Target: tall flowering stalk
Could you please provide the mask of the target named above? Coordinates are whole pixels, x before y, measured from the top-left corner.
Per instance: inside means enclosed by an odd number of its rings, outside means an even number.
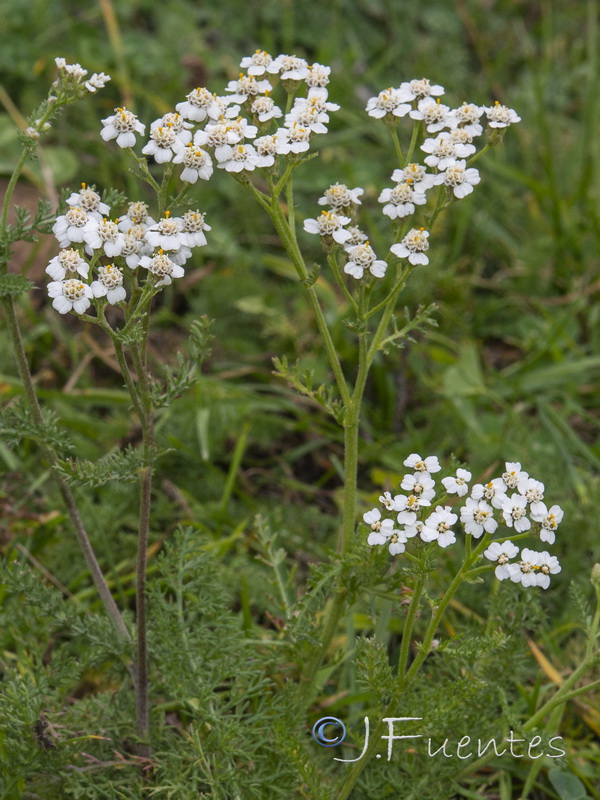
[[[470,165],[493,143],[498,143],[509,124],[520,121],[515,112],[498,104],[487,108],[468,102],[454,109],[440,101],[445,89],[424,79],[408,81],[383,91],[367,102],[367,115],[383,122],[390,133],[397,162],[391,176],[392,186],[382,188],[378,201],[390,223],[390,248],[379,258],[359,224],[364,190],[336,183],[317,202],[325,208],[317,216],[304,220],[304,233],[319,236],[327,266],[353,318],[350,325],[358,340],[358,365],[342,363],[318,297],[317,282],[325,264],[309,268],[297,224],[293,185],[294,171],[313,156],[310,151],[328,130],[330,115],[340,108],[328,95],[330,68],[292,55],[273,56],[259,50],[242,60],[239,78],[228,83],[225,95],[218,96],[202,86],[195,89],[175,109],[180,116],[168,115],[152,124],[151,139],[141,152],[154,156],[157,161],[184,165],[180,178],[191,183],[210,178],[215,164],[248,189],[270,218],[305,290],[334,378],[335,388],[315,391],[285,359],[275,361],[278,372],[299,390],[319,401],[344,429],[344,493],[342,517],[336,552],[344,559],[355,542],[361,406],[369,372],[378,352],[404,340],[410,332],[430,322],[428,310],[418,312],[413,319],[396,319],[396,304],[414,268],[429,265],[430,232],[440,212],[471,193],[480,181],[479,171]],[[305,669],[305,679],[312,684],[344,610],[347,593],[342,576],[324,615],[321,646]],[[475,141],[483,134],[482,117],[486,117],[490,128],[485,145],[478,152]],[[397,130],[408,121],[408,147],[403,147]],[[423,152],[423,164],[416,158],[419,151]]]

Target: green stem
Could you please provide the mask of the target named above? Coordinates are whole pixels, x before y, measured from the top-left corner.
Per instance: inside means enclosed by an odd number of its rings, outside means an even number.
[[[394,145],[396,154],[401,168],[405,168],[405,162],[396,128],[394,127],[390,127],[390,131]]]
[[[344,281],[337,262],[337,258],[334,252],[330,252],[327,256],[327,260],[330,267],[338,284],[342,290],[346,298],[356,313],[358,312],[358,304],[348,289]]]
[[[416,145],[417,138],[421,128],[421,122],[419,121],[414,125],[408,152],[407,154],[406,161],[407,165],[411,163],[411,159]]]
[[[419,608],[421,596],[425,585],[425,576],[418,576],[414,587],[410,605],[403,629],[397,674],[399,679],[402,679],[406,672],[409,652],[414,624]]]
[[[300,278],[304,283],[307,291],[309,302],[313,311],[319,330],[322,335],[329,361],[335,376],[337,386],[345,406],[350,404],[350,395],[335,346],[321,308],[314,286],[305,284],[309,274],[296,241],[293,237],[287,221],[279,204],[269,206],[269,213],[284,246],[293,263]]]

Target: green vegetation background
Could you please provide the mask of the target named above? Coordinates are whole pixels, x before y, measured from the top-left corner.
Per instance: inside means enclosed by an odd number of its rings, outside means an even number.
[[[538,632],[559,670],[577,664],[577,645],[567,653],[578,611],[567,599],[570,582],[584,583],[599,554],[597,516],[600,505],[598,380],[600,373],[599,292],[598,8],[593,0],[572,4],[512,0],[399,2],[376,0],[206,2],[136,0],[90,3],[2,0],[0,172],[8,176],[18,150],[12,122],[35,107],[52,79],[55,55],[114,77],[105,90],[64,114],[47,142],[42,163],[29,171],[30,185],[47,194],[84,182],[121,189],[137,200],[122,153],[99,138],[100,120],[126,101],[147,124],[178,103],[191,88],[202,84],[219,93],[238,72],[239,59],[258,48],[295,54],[332,66],[331,99],[343,106],[319,144],[320,158],[300,170],[295,193],[300,219],[317,214],[317,199],[334,180],[363,188],[375,251],[386,252],[390,238],[376,200],[396,165],[387,132],[363,112],[367,99],[384,88],[423,75],[445,86],[450,103],[504,101],[523,117],[501,145],[479,162],[483,184],[437,223],[431,237],[431,264],[414,272],[402,302],[410,309],[436,302],[438,328],[378,360],[367,392],[360,474],[366,505],[386,478],[403,473],[402,461],[411,452],[452,456],[469,464],[477,478],[507,460],[518,460],[547,486],[546,496],[566,508],[556,548],[563,570],[544,597]],[[185,279],[169,290],[156,314],[150,353],[156,366],[175,363],[191,321],[204,313],[215,320],[213,353],[197,386],[160,416],[159,437],[170,451],[159,464],[153,540],[159,553],[181,522],[206,537],[206,551],[219,562],[233,609],[265,626],[276,625],[279,608],[255,555],[262,553],[253,519],[259,511],[276,532],[303,582],[307,560],[323,558],[334,541],[340,485],[341,435],[318,410],[271,376],[273,356],[297,358],[327,381],[325,357],[292,269],[261,212],[235,182],[220,174],[194,192],[213,232]],[[59,416],[82,457],[95,458],[138,437],[107,343],[72,319],[58,318],[45,299],[42,274],[50,245],[43,243],[21,255],[17,266],[41,287],[22,305],[23,326],[41,397]],[[0,543],[4,556],[35,559],[82,604],[99,609],[69,528],[33,444],[16,451],[0,442],[2,527]],[[136,506],[133,484],[111,486],[79,494],[95,543],[122,606],[131,605]],[[350,356],[354,343],[339,314],[339,304],[326,275],[321,279],[322,299],[340,349]],[[42,653],[50,640],[42,624],[21,635],[12,624],[4,635],[3,650]],[[0,388],[6,401],[19,392],[9,351],[0,347]],[[365,613],[356,626],[370,634],[377,621]],[[306,250],[321,258],[315,238],[301,234]],[[587,741],[591,731],[574,719],[574,736]],[[102,671],[89,681],[105,688]]]

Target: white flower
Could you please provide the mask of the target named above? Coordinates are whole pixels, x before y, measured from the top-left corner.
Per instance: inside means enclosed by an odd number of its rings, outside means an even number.
[[[416,192],[423,194],[434,185],[434,180],[435,176],[426,172],[426,168],[417,163],[409,163],[405,168],[394,170],[391,177],[392,181],[399,183],[407,182],[414,186]]]
[[[413,453],[403,462],[404,465],[418,472],[426,472],[433,473],[438,472],[442,469],[439,463],[438,457],[434,456],[429,456],[424,459],[423,460],[419,454]]]
[[[330,211],[323,211],[320,216],[316,219],[309,218],[304,221],[304,230],[312,234],[318,234],[322,236],[331,236],[338,244],[342,244],[346,242],[351,235],[343,227],[351,221],[348,217],[342,216]]]
[[[62,249],[57,256],[53,257],[44,271],[50,275],[54,281],[63,281],[67,273],[77,273],[87,280],[90,266],[75,249]]]
[[[426,126],[426,130],[431,133],[437,132],[446,127],[451,127],[452,123],[452,119],[449,106],[442,104],[439,99],[437,101],[430,97],[427,97],[419,101],[418,106],[416,110],[411,110],[409,115],[412,119],[425,121]]]
[[[72,310],[80,314],[84,313],[88,309],[91,304],[90,299],[93,295],[90,286],[77,279],[69,279],[65,281],[53,281],[48,284],[48,294],[53,299],[52,306],[61,314],[65,314]]]
[[[553,544],[555,540],[555,531],[562,520],[565,512],[557,505],[552,506],[549,511],[543,502],[538,502],[536,505],[536,512],[531,505],[531,516],[534,521],[540,522],[542,526],[540,532],[540,539],[549,544]]]
[[[156,284],[156,286],[164,286],[172,283],[172,278],[177,278],[182,277],[185,273],[183,268],[175,263],[171,258],[159,250],[159,252],[151,257],[146,255],[140,259],[139,265],[144,268],[148,269],[151,273],[161,278]]]
[[[121,231],[128,232],[133,226],[142,226],[145,228],[155,224],[155,220],[148,215],[148,208],[147,204],[141,201],[136,201],[128,204],[128,209],[127,214],[118,218],[118,226]]]
[[[349,226],[346,230],[350,235],[344,245],[346,249],[350,246],[360,244],[368,241],[368,237],[366,233],[362,232],[358,227],[354,226]]]
[[[409,82],[403,82],[400,86],[399,91],[404,101],[420,100],[426,97],[433,96],[440,96],[444,94],[444,88],[439,85],[431,85],[429,79],[424,78],[422,79],[414,79]]]
[[[544,491],[545,487],[543,483],[532,478],[529,478],[526,473],[521,473],[522,477],[520,477],[517,485],[519,493],[526,497],[527,501],[530,505],[530,511],[532,518],[537,521],[542,521],[537,517],[540,515],[544,516],[547,512],[546,507],[542,501],[544,497]]]
[[[327,129],[324,123],[329,123],[329,116],[327,112],[339,110],[339,105],[334,103],[328,102],[326,97],[310,88],[307,98],[296,98],[294,105],[290,113],[286,115],[285,122],[288,127],[295,122],[305,127],[309,127],[313,133],[326,133]]]
[[[216,120],[224,111],[223,105],[218,102],[218,98],[206,88],[201,87],[197,87],[188,94],[185,101],[181,102],[176,105],[176,111],[183,117],[194,122],[202,122],[208,117]],[[234,116],[240,108],[236,107],[233,114]]]
[[[506,486],[504,482],[500,477],[485,484],[476,484],[472,487],[471,496],[474,500],[484,499],[490,502],[494,508],[501,509],[506,498]]]
[[[379,497],[379,502],[383,504],[388,510],[394,510],[395,506],[394,505],[394,501],[392,497],[390,492],[384,492],[384,494]]]
[[[240,73],[237,81],[230,81],[225,90],[232,93],[231,98],[231,102],[243,103],[249,98],[270,91],[272,87],[271,83],[267,80],[257,81],[255,77],[251,74],[247,75]]]
[[[124,239],[124,246],[120,256],[124,258],[127,264],[131,269],[137,268],[142,256],[150,254],[151,248],[145,238],[146,228],[144,225],[131,225],[125,234]]]
[[[549,574],[558,574],[561,570],[557,557],[551,555],[546,551],[537,554],[537,564],[539,568],[539,571],[537,575],[537,585],[545,589],[549,588],[550,582]]]
[[[400,243],[393,245],[390,249],[393,254],[400,258],[408,258],[409,262],[414,265],[421,264],[425,265],[429,263],[429,259],[425,254],[429,247],[428,238],[430,233],[423,228],[418,229],[411,229]]]
[[[483,500],[476,500],[472,498],[467,498],[465,507],[461,507],[460,518],[465,528],[466,533],[478,538],[485,532],[490,533],[494,533],[498,527],[498,523],[493,517],[493,507]]]
[[[199,178],[203,180],[208,180],[213,172],[213,164],[210,155],[199,146],[190,142],[172,158],[174,164],[183,164],[184,168],[181,173],[181,180],[192,184],[196,183]]]
[[[230,123],[226,122],[219,122],[221,123],[207,125],[205,130],[199,130],[195,133],[193,141],[194,145],[198,147],[206,146],[214,148],[216,158],[219,159],[223,153],[227,154],[231,145],[236,144],[239,140],[238,132],[232,128]]]
[[[84,230],[86,226],[91,219],[86,212],[79,208],[71,208],[65,215],[61,215],[57,217],[52,229],[54,234],[58,240],[61,247],[66,248],[73,242],[80,243],[84,241]]]
[[[460,128],[455,128],[450,131],[450,137],[453,143],[462,146],[462,151],[465,156],[474,154],[476,152],[476,148],[472,143],[472,135],[468,133],[466,129]]]
[[[520,583],[525,587],[534,586],[538,585],[537,580],[536,568],[539,554],[525,547],[521,553],[521,562],[508,564],[506,568],[512,581],[516,583]]]
[[[344,272],[351,275],[357,279],[362,278],[364,271],[368,269],[373,276],[380,278],[384,277],[387,267],[387,263],[382,260],[377,260],[376,255],[368,241],[363,244],[359,244],[349,248],[347,251],[349,260],[344,266]]]
[[[422,205],[426,203],[426,195],[418,193],[407,181],[402,183],[398,183],[395,187],[383,189],[378,199],[380,202],[385,204],[383,208],[383,214],[393,219],[402,218],[415,212],[415,205]]]
[[[531,527],[531,522],[526,516],[527,499],[521,495],[515,494],[506,498],[502,506],[502,513],[506,524],[510,527],[514,527],[517,532],[521,533],[527,530]]]
[[[431,506],[431,501],[422,495],[411,494],[407,497],[401,494],[394,497],[394,509],[399,512],[397,516],[397,520],[399,524],[412,525],[416,522],[416,518],[417,512],[423,507]]]
[[[361,205],[360,195],[364,194],[364,189],[358,187],[350,190],[345,184],[335,183],[329,187],[318,201],[319,205],[328,205],[336,211],[344,209],[353,205]]]
[[[105,84],[111,80],[111,77],[102,72],[100,73],[94,73],[90,78],[84,85],[87,90],[91,93],[94,93],[98,90],[103,88]]]
[[[470,103],[463,103],[460,107],[452,110],[451,114],[454,124],[460,127],[460,129],[465,131],[471,136],[477,136],[481,134],[483,130],[479,120],[484,112],[484,108]]]
[[[265,74],[267,68],[272,62],[272,56],[265,51],[257,49],[253,55],[248,57],[244,57],[240,63],[240,67],[247,70],[248,74],[252,76],[259,76]]]
[[[190,210],[181,217],[183,232],[180,236],[188,247],[196,247],[205,246],[207,241],[203,231],[210,231],[211,227],[204,222],[205,216],[206,215],[197,210],[195,211]]]
[[[267,67],[267,72],[273,74],[279,73],[282,80],[287,80],[300,81],[305,79],[309,73],[308,63],[304,59],[291,55],[281,54],[270,63]]]
[[[442,483],[448,493],[463,496],[468,493],[468,483],[471,479],[472,475],[469,471],[459,468],[456,473],[456,476],[450,476],[442,479]]]
[[[368,545],[384,544],[394,531],[394,522],[390,519],[382,519],[380,511],[376,508],[370,511],[365,513],[363,517],[364,522],[372,528],[368,538]]]
[[[404,116],[411,111],[411,105],[405,101],[398,89],[391,87],[379,93],[377,97],[370,98],[365,109],[369,116],[380,119],[389,114],[399,118]]]
[[[152,248],[168,251],[178,251],[182,245],[187,242],[187,238],[183,236],[183,223],[181,218],[171,217],[168,210],[164,217],[146,230],[146,240]]]
[[[126,292],[123,286],[123,274],[121,270],[113,264],[98,267],[98,279],[92,283],[90,287],[95,298],[106,296],[107,300],[110,304],[117,304],[126,298]]]
[[[322,96],[327,97],[327,91],[325,88],[329,82],[329,77],[331,70],[330,66],[325,66],[315,62],[309,66],[309,72],[305,79],[306,84],[314,90],[317,90]]]
[[[165,163],[171,161],[174,155],[184,148],[191,140],[191,135],[189,130],[182,129],[178,131],[176,125],[173,124],[161,125],[162,120],[157,120],[159,124],[153,123],[150,132],[150,140],[142,150],[143,154],[153,156],[157,163]]]
[[[81,208],[84,211],[91,217],[101,220],[103,216],[110,212],[110,207],[101,201],[100,195],[90,188],[84,183],[82,183],[80,192],[72,193],[66,201],[69,206]]]
[[[275,163],[275,159],[279,152],[279,148],[282,142],[275,134],[262,136],[258,138],[254,141],[254,145],[256,152],[256,156],[255,160],[256,166],[261,168],[270,167]]]
[[[512,489],[518,488],[522,483],[528,479],[528,473],[522,471],[520,462],[505,462],[505,471],[502,476],[502,478],[507,488]]]
[[[441,171],[454,164],[459,159],[465,158],[469,155],[469,151],[465,144],[456,143],[449,132],[444,131],[438,135],[435,139],[431,138],[426,139],[420,149],[429,154],[424,160],[427,165],[432,167],[436,167]]]
[[[444,548],[456,541],[456,537],[451,528],[456,522],[458,518],[456,514],[452,513],[450,506],[437,506],[435,512],[428,517],[420,534],[423,541],[430,542],[437,540],[437,543]]]
[[[103,140],[108,141],[116,138],[117,145],[122,148],[131,148],[135,146],[136,140],[136,132],[144,136],[145,130],[145,125],[141,123],[135,115],[124,107],[115,109],[114,115],[101,120],[104,127],[100,133]]]
[[[495,101],[494,105],[490,107],[485,107],[484,110],[488,119],[488,126],[494,128],[505,128],[515,123],[517,123],[522,120],[513,109],[499,103],[499,101]]]
[[[286,139],[286,146],[289,146],[289,152],[296,153],[304,152],[309,149],[309,143],[311,132],[310,128],[305,127],[296,122],[289,127],[278,129],[276,136]]]
[[[418,497],[421,501],[426,500],[429,505],[435,494],[435,482],[432,478],[429,472],[416,472],[412,475],[408,474],[404,476],[401,484],[401,488]]]
[[[474,168],[466,168],[466,162],[463,160],[459,160],[449,166],[439,175],[435,177],[435,184],[444,184],[451,188],[455,197],[462,199],[473,191],[473,186],[480,182],[480,176],[478,170]]]
[[[79,63],[71,64],[67,64],[65,59],[60,57],[55,58],[55,63],[59,71],[64,73],[79,83],[87,74],[87,70],[83,69]]]
[[[224,146],[222,149],[219,157],[217,166],[231,172],[237,173],[243,171],[253,171],[257,165],[256,161],[257,155],[255,148],[251,145],[238,144],[233,147],[229,147],[227,153]]]
[[[276,106],[272,98],[268,96],[260,96],[254,100],[251,106],[251,112],[258,118],[259,122],[263,123],[267,121],[281,117],[283,113],[280,108]]]
[[[489,547],[484,551],[483,555],[489,560],[497,563],[495,574],[496,578],[501,581],[511,576],[508,562],[519,553],[519,549],[509,539],[501,544],[497,542],[491,543]]]
[[[86,252],[91,254],[93,250],[103,249],[105,254],[110,258],[121,255],[125,242],[124,234],[119,229],[117,223],[111,220],[104,219],[99,222],[91,218],[86,225],[84,231],[84,240],[86,243]]]
[[[394,530],[389,540],[389,545],[388,549],[391,555],[395,555],[400,554],[405,551],[406,547],[405,546],[407,538],[404,532],[398,530]]]

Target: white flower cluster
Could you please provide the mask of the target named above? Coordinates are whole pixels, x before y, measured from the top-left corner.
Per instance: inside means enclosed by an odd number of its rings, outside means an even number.
[[[185,100],[176,105],[176,110],[151,123],[149,140],[142,149],[142,153],[153,157],[159,163],[171,162],[182,165],[181,180],[190,183],[210,179],[215,165],[231,173],[251,172],[258,168],[272,168],[280,155],[290,157],[306,152],[314,135],[326,133],[330,112],[338,110],[340,106],[327,100],[330,68],[316,63],[310,65],[302,58],[283,54],[274,58],[265,51],[257,50],[253,55],[242,59],[240,66],[243,70],[237,79],[229,82],[222,97],[214,94],[204,87],[198,87],[189,92]],[[115,110],[115,114],[103,120],[102,137],[106,140],[115,139],[120,147],[133,147],[136,133],[144,135],[145,127],[132,112],[122,108]],[[297,94],[305,88],[305,96],[296,96],[292,108],[285,116],[271,96],[278,77],[286,90]],[[276,121],[283,117],[284,125]]]
[[[129,203],[127,213],[114,219],[109,219],[110,210],[93,187],[82,184],[81,191],[71,194],[67,200],[68,210],[56,219],[53,231],[62,250],[48,264],[46,271],[52,279],[48,286],[48,294],[53,299],[52,306],[63,315],[73,310],[81,315],[89,308],[94,298],[105,298],[109,304],[119,304],[127,298],[124,283],[129,271],[141,267],[153,275],[153,286],[161,287],[184,275],[183,266],[192,254],[192,248],[206,245],[205,231],[210,229],[200,211],[189,211],[181,217],[171,217],[168,211],[158,223],[149,215],[147,205],[142,202]]]
[[[104,73],[94,73],[87,81],[85,79],[88,73],[79,63],[68,64],[65,59],[61,57],[56,57],[55,62],[58,72],[57,85],[63,84],[75,88],[83,87],[84,89],[93,94],[103,87],[112,78]]]
[[[506,462],[504,474],[484,484],[475,484],[469,489],[472,474],[464,469],[457,469],[456,474],[441,479],[445,494],[465,498],[465,503],[455,514],[451,505],[435,505],[436,483],[432,475],[442,470],[436,455],[425,458],[412,453],[403,463],[414,471],[404,476],[400,486],[406,493],[393,496],[387,491],[378,499],[384,509],[374,508],[363,515],[363,520],[370,528],[368,545],[387,545],[392,556],[404,552],[409,539],[416,537],[427,543],[434,542],[444,548],[456,542],[455,528],[460,520],[465,533],[477,539],[487,534],[491,540],[483,555],[489,560],[496,563],[495,574],[499,580],[509,579],[524,586],[539,586],[545,589],[550,585],[550,575],[560,572],[559,560],[545,551],[539,552],[524,547],[517,561],[510,561],[519,555],[519,548],[508,538],[491,539],[501,524],[521,535],[528,531],[538,533],[542,542],[554,544],[556,530],[563,518],[563,510],[556,504],[548,509],[544,501],[544,484],[522,471],[520,463]]]

